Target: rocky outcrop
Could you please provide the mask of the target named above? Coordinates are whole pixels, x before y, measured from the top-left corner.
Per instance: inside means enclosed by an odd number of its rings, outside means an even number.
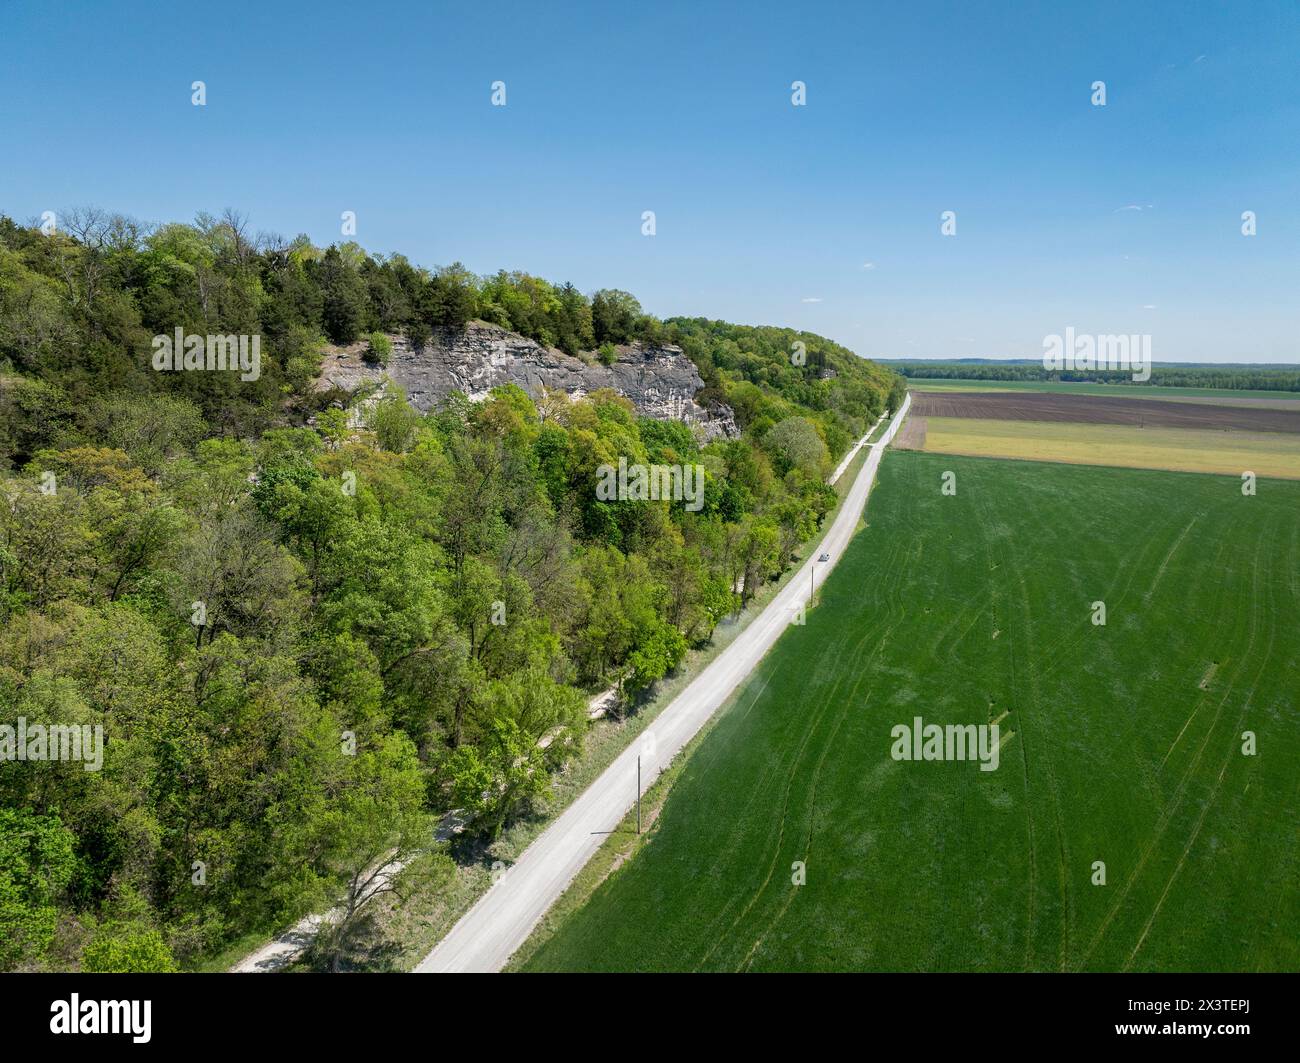
[[[365,385],[381,385],[385,374],[404,390],[410,403],[423,412],[435,408],[454,391],[461,391],[474,400],[482,399],[494,387],[513,382],[538,399],[545,388],[579,398],[599,388],[609,388],[630,399],[641,414],[663,420],[680,420],[697,428],[704,439],[740,435],[732,411],[724,405],[706,409],[694,399],[704,385],[697,369],[678,346],[635,344],[617,347],[617,358],[608,366],[544,347],[523,336],[491,324],[476,321],[461,329],[437,329],[424,347],[414,350],[404,336],[391,336],[393,347],[386,369],[364,361],[365,340],[343,348],[328,348],[317,385],[318,391],[336,388],[352,392]]]

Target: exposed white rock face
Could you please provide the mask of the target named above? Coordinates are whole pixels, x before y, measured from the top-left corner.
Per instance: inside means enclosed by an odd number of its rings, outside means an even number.
[[[318,391],[335,387],[351,391],[367,383],[381,383],[385,373],[406,391],[409,402],[424,413],[437,406],[453,391],[462,391],[475,401],[484,398],[491,388],[514,382],[537,400],[544,389],[565,392],[575,400],[599,388],[610,388],[630,399],[641,414],[663,420],[679,420],[696,427],[704,439],[739,436],[733,413],[725,404],[709,410],[695,402],[695,395],[704,385],[697,369],[677,345],[649,346],[638,344],[617,347],[618,355],[613,365],[591,364],[494,325],[475,321],[462,329],[438,328],[422,349],[414,350],[404,336],[391,336],[393,349],[386,369],[364,362],[365,341],[328,350],[317,385]]]

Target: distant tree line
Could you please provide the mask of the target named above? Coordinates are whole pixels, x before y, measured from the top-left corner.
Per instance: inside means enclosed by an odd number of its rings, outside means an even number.
[[[966,379],[971,380],[1092,382],[1124,386],[1135,384],[1131,372],[1100,370],[1074,370],[1052,371],[1039,364],[1023,362],[993,363],[919,361],[890,363],[889,368],[911,379]],[[1300,391],[1300,369],[1215,366],[1156,366],[1152,367],[1150,379],[1141,383],[1152,386],[1248,390]]]

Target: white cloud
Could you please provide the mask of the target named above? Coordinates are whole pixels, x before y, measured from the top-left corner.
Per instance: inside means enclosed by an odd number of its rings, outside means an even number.
[[[806,303],[821,303],[823,300],[819,297],[806,297],[801,300],[801,302]]]
[[[873,270],[876,268],[874,262],[867,261],[862,266],[862,270]]]
[[[1147,310],[1152,310],[1156,309],[1156,304],[1144,304],[1142,309]]]

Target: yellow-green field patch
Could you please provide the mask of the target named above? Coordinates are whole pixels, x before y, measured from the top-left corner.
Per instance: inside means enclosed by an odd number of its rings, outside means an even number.
[[[1300,479],[1300,436],[1292,434],[1140,427],[1124,425],[928,417],[924,448],[928,452],[1111,466],[1236,475],[1248,470],[1262,476]]]

